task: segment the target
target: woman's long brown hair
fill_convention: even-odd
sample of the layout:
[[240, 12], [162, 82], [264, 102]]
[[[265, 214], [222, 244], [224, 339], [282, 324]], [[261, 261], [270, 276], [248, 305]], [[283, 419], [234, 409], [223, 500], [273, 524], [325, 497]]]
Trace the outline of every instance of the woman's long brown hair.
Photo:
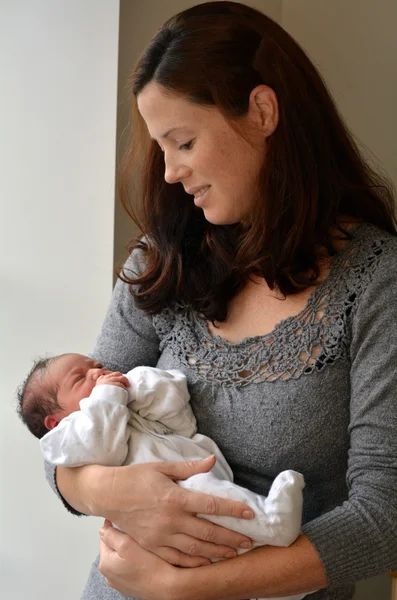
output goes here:
[[[139, 307], [152, 315], [178, 302], [186, 303], [210, 321], [226, 320], [228, 302], [252, 274], [263, 277], [271, 289], [277, 288], [285, 295], [293, 294], [313, 284], [318, 278], [318, 247], [325, 248], [330, 256], [335, 253], [331, 231], [332, 227], [339, 229], [341, 236], [350, 236], [337, 221], [341, 215], [371, 223], [392, 234], [397, 234], [392, 185], [365, 161], [339, 113], [319, 73], [302, 49], [281, 26], [257, 10], [236, 2], [220, 1], [201, 4], [180, 13], [171, 19], [161, 28], [137, 63], [131, 84], [134, 109], [134, 125], [142, 131], [133, 131], [132, 142], [122, 164], [120, 180], [120, 197], [144, 237], [131, 244], [131, 250], [138, 245], [145, 254], [143, 273], [133, 275], [124, 271], [119, 276], [135, 287], [131, 289]], [[170, 185], [164, 181], [164, 158], [156, 142], [146, 139], [141, 118], [136, 108], [136, 98], [149, 82], [156, 82], [172, 93], [199, 104], [216, 106], [231, 123], [238, 126], [238, 119], [247, 113], [250, 93], [256, 85], [265, 84], [275, 90], [279, 105], [279, 125], [267, 142], [266, 159], [261, 176], [260, 191], [251, 222], [247, 225], [216, 226], [206, 221], [180, 183]], [[139, 207], [132, 211], [129, 202], [132, 185]]]

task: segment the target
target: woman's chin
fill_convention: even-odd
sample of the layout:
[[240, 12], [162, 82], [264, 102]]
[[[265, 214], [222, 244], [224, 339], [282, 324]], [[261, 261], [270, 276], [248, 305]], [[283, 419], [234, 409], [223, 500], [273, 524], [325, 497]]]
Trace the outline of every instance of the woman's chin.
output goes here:
[[222, 214], [214, 210], [208, 209], [203, 209], [204, 216], [207, 221], [212, 224], [221, 226], [228, 225], [233, 225], [239, 222], [236, 218], [231, 215]]

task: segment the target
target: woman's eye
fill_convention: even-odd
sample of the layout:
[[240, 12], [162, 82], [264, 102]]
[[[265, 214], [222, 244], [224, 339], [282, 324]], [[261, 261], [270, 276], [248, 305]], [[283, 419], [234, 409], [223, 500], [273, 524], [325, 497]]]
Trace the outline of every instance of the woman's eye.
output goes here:
[[180, 145], [178, 149], [181, 150], [189, 150], [191, 149], [193, 144], [193, 140], [190, 141], [182, 145]]

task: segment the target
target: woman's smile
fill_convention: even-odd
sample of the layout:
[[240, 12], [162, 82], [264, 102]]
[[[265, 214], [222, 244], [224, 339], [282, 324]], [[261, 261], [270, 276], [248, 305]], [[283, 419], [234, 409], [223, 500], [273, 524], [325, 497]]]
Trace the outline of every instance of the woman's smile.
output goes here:
[[197, 207], [201, 207], [203, 204], [208, 194], [207, 193], [209, 190], [211, 186], [202, 187], [199, 191], [194, 194], [194, 203]]

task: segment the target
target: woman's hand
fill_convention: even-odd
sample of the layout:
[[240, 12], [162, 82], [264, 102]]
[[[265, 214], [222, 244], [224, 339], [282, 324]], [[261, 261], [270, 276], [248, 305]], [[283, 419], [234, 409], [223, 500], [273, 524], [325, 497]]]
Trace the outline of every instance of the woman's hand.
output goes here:
[[208, 564], [210, 558], [229, 558], [236, 555], [235, 547], [250, 547], [250, 541], [247, 537], [215, 525], [204, 519], [195, 516], [198, 514], [226, 515], [241, 518], [252, 518], [252, 512], [245, 504], [182, 489], [174, 481], [185, 479], [195, 474], [209, 471], [215, 463], [215, 456], [204, 460], [187, 462], [159, 462], [113, 468], [113, 480], [107, 495], [102, 497], [102, 505], [95, 510], [95, 514], [107, 518], [136, 541], [143, 548], [159, 556], [170, 564], [187, 567], [195, 567]]
[[322, 561], [308, 538], [302, 533], [290, 547], [265, 546], [244, 554], [234, 560], [217, 562], [208, 567], [182, 569], [172, 566], [157, 556], [145, 550], [131, 538], [113, 528], [107, 520], [100, 531], [100, 557], [99, 570], [105, 576], [107, 584], [129, 598], [141, 598], [141, 600], [196, 600], [202, 598], [269, 598], [291, 596], [297, 594], [301, 597], [307, 592], [325, 588], [329, 585]]
[[113, 528], [110, 521], [106, 521], [100, 532], [100, 557], [99, 570], [105, 576], [107, 585], [117, 590], [124, 596], [138, 598], [142, 600], [165, 600], [169, 598], [174, 598], [173, 588], [177, 569], [154, 554], [144, 549], [140, 545], [127, 535]]

